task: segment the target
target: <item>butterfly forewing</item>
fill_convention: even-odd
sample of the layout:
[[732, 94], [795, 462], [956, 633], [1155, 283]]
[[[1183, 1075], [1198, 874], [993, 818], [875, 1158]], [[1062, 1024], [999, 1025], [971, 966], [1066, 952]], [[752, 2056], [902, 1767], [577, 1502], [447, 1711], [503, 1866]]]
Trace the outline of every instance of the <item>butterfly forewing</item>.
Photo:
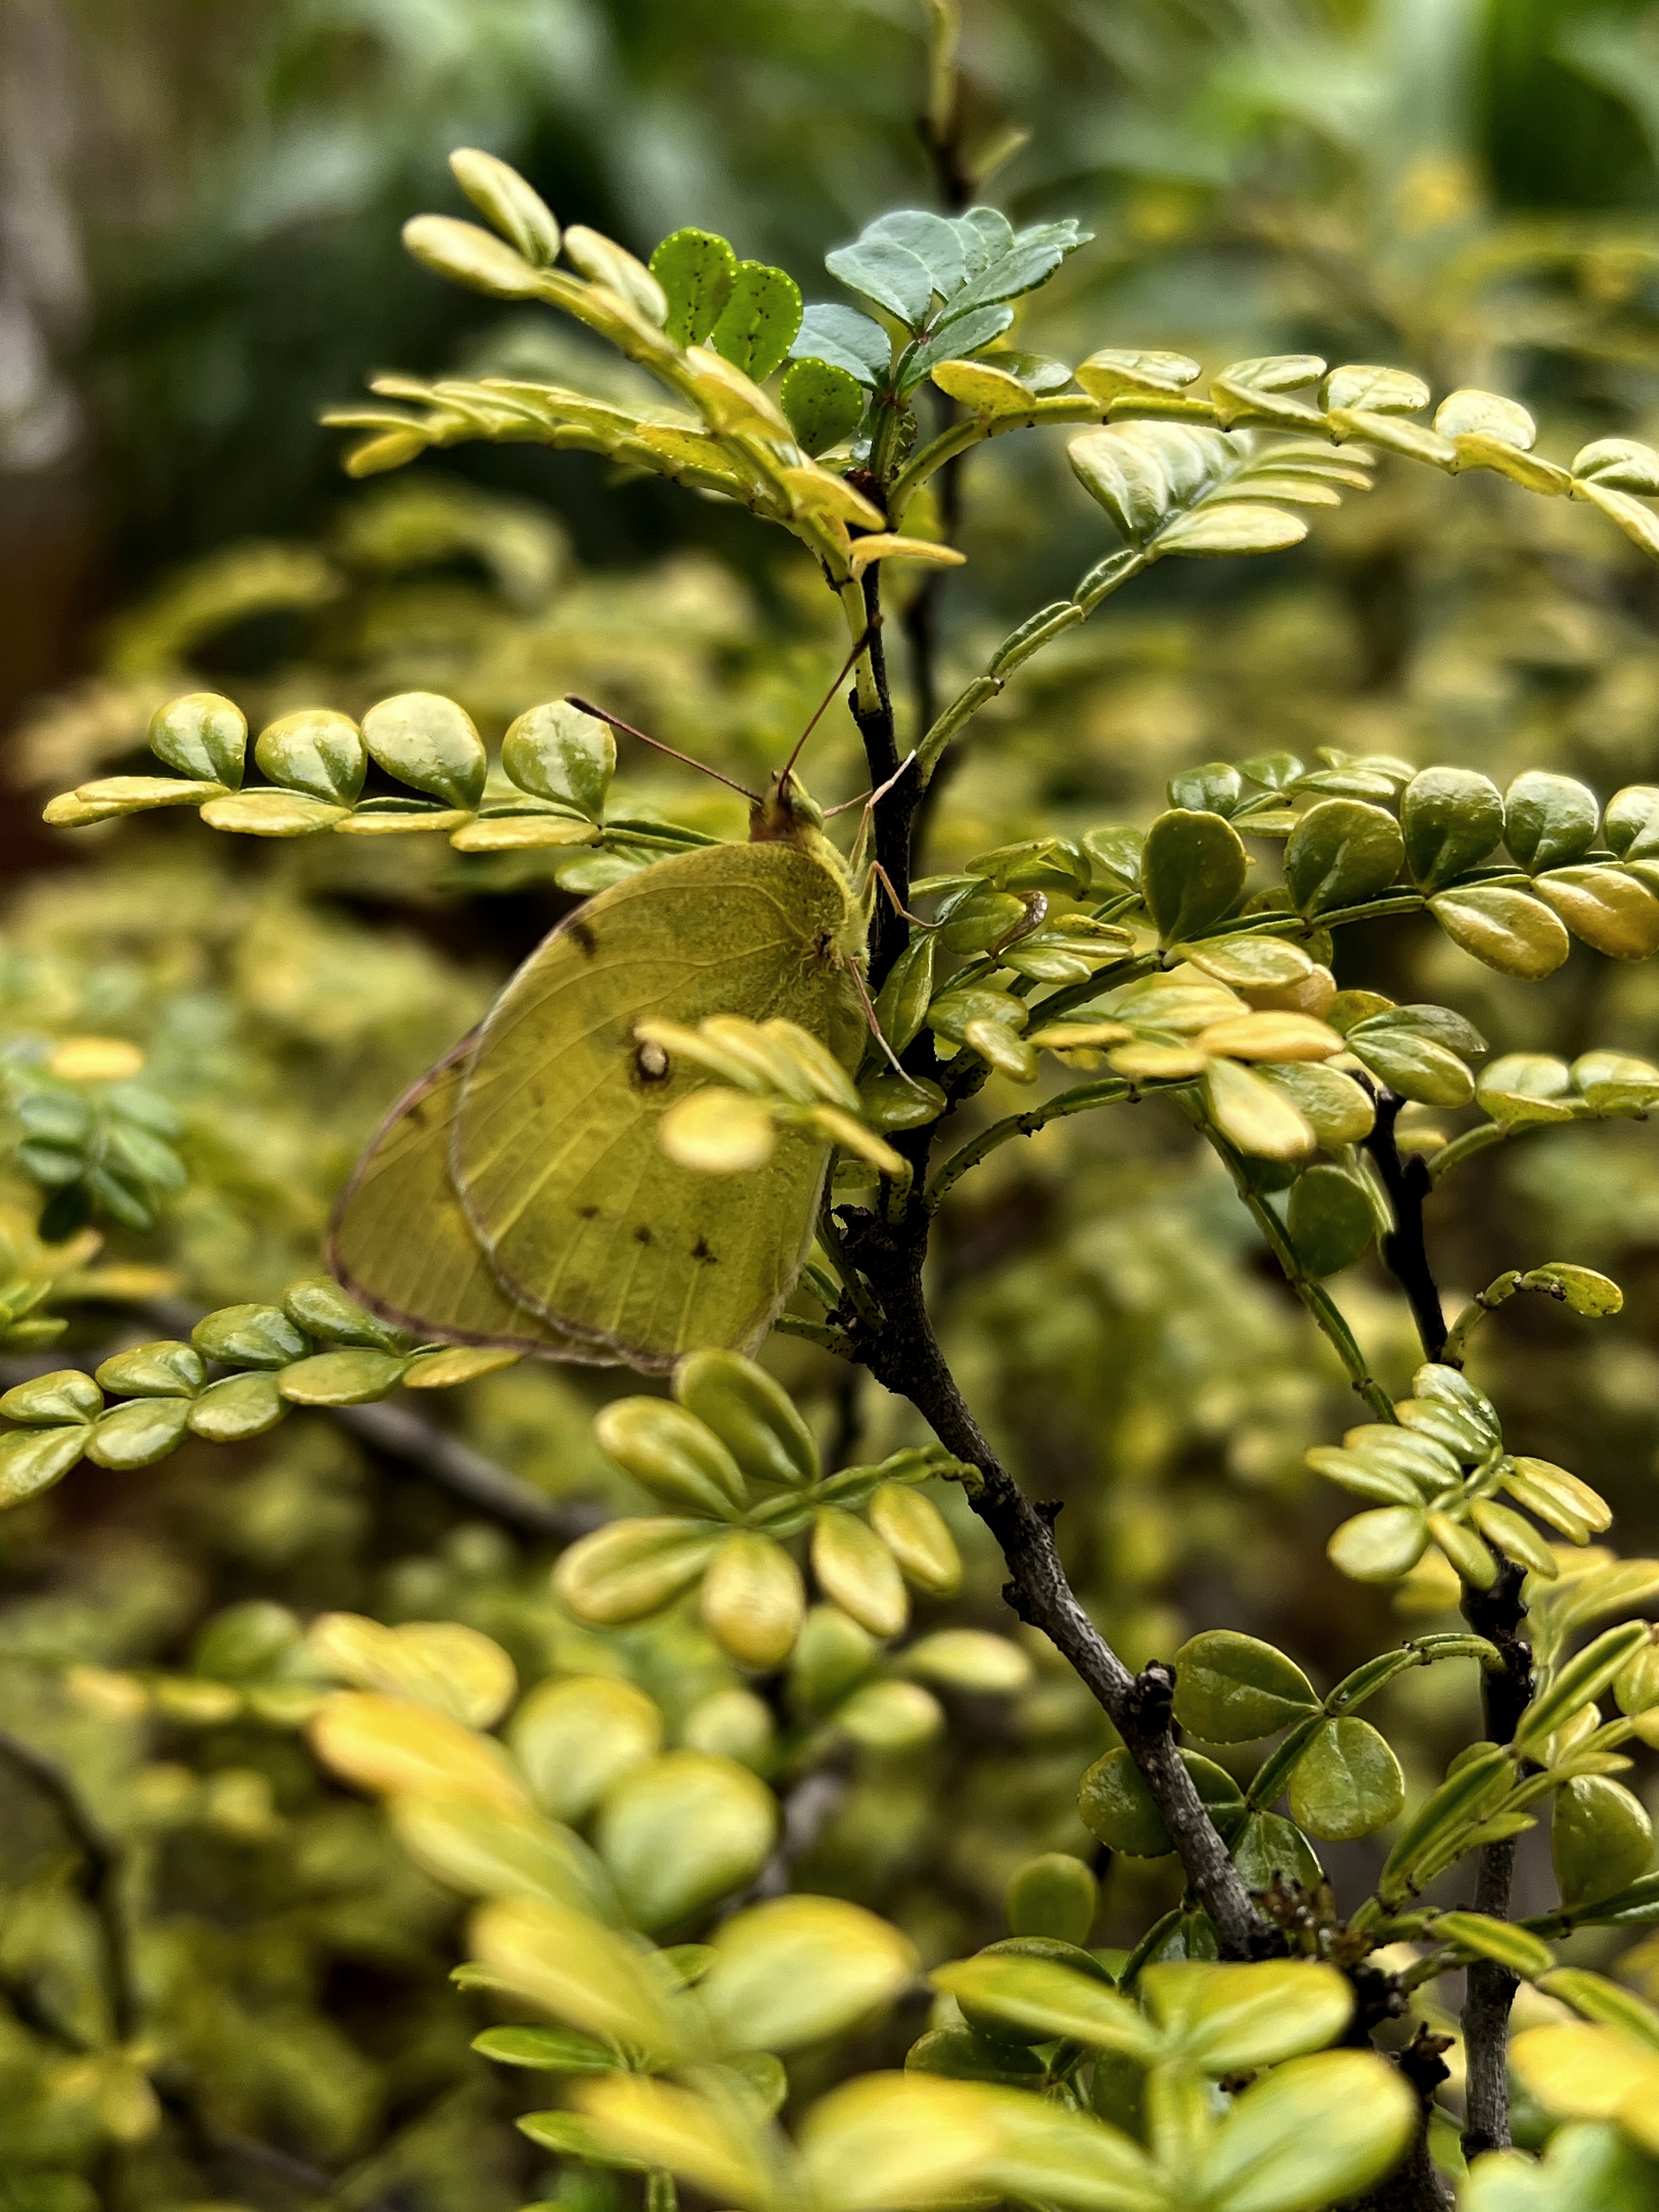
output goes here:
[[788, 842], [708, 848], [657, 864], [595, 897], [555, 931], [504, 991], [473, 1044], [450, 1139], [450, 1175], [473, 1234], [506, 1295], [570, 1335], [608, 1346], [635, 1365], [666, 1366], [684, 1349], [711, 1344], [751, 1349], [763, 1338], [797, 1277], [811, 1238], [828, 1150], [811, 1134], [784, 1130], [770, 1163], [743, 1176], [712, 1177], [677, 1167], [656, 1141], [661, 1114], [708, 1077], [637, 1042], [635, 1024], [650, 1017], [691, 1025], [714, 1013], [797, 1021], [854, 1067], [866, 1033], [856, 988], [842, 957], [850, 913], [846, 882], [822, 861]]
[[329, 1237], [328, 1263], [349, 1293], [380, 1316], [416, 1335], [599, 1364], [614, 1364], [617, 1355], [604, 1346], [578, 1340], [510, 1298], [496, 1280], [455, 1195], [447, 1169], [450, 1128], [474, 1039], [469, 1036], [393, 1108], [366, 1152], [335, 1211]]

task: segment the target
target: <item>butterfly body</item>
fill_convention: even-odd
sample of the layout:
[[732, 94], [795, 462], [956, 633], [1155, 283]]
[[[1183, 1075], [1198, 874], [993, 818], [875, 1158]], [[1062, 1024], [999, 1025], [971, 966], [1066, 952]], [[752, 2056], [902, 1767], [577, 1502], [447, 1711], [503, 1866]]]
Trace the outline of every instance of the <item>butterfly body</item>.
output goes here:
[[867, 1036], [859, 981], [866, 927], [843, 864], [803, 805], [775, 791], [757, 811], [750, 843], [701, 848], [660, 861], [599, 894], [557, 926], [507, 985], [483, 1024], [396, 1108], [368, 1149], [336, 1212], [330, 1261], [354, 1296], [422, 1337], [501, 1346], [558, 1358], [665, 1368], [684, 1351], [708, 1344], [753, 1349], [787, 1297], [810, 1246], [829, 1153], [815, 1132], [783, 1130], [771, 1161], [742, 1177], [708, 1177], [676, 1164], [656, 1142], [660, 1117], [706, 1077], [634, 1035], [641, 1020], [694, 1025], [716, 1013], [798, 1023], [854, 1070]]

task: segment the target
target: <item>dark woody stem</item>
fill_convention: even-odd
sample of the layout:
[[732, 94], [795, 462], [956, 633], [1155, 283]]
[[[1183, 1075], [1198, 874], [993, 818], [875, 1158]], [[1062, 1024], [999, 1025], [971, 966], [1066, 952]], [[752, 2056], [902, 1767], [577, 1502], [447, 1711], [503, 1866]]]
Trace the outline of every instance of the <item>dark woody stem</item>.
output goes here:
[[[1055, 1544], [1052, 1523], [1057, 1509], [1034, 1505], [992, 1449], [963, 1398], [936, 1339], [921, 1284], [932, 1214], [922, 1195], [933, 1130], [925, 1127], [898, 1138], [915, 1170], [906, 1202], [896, 1220], [861, 1211], [842, 1214], [842, 1261], [868, 1283], [876, 1312], [857, 1310], [850, 1297], [836, 1318], [849, 1331], [857, 1357], [885, 1387], [909, 1399], [947, 1448], [979, 1474], [969, 1493], [975, 1510], [996, 1537], [1010, 1571], [1004, 1596], [1021, 1618], [1048, 1636], [1116, 1726], [1160, 1812], [1191, 1885], [1216, 1927], [1224, 1955], [1241, 1960], [1279, 1948], [1279, 1938], [1257, 1911], [1177, 1750], [1171, 1724], [1172, 1674], [1158, 1664], [1135, 1676], [1101, 1635], [1071, 1587]], [[875, 851], [902, 901], [907, 897], [917, 791], [914, 775], [901, 777], [875, 806]], [[873, 628], [872, 660], [880, 707], [860, 713], [854, 694], [852, 708], [864, 739], [872, 785], [881, 786], [898, 765], [880, 628]], [[870, 981], [876, 988], [908, 939], [908, 925], [887, 902], [878, 902]], [[865, 577], [866, 612], [872, 621], [880, 610], [876, 569]], [[932, 1038], [926, 1031], [912, 1050], [932, 1065]]]
[[1376, 1091], [1376, 1123], [1363, 1146], [1376, 1165], [1394, 1210], [1396, 1228], [1382, 1240], [1381, 1256], [1406, 1293], [1425, 1355], [1431, 1362], [1439, 1360], [1445, 1349], [1448, 1327], [1426, 1249], [1423, 1206], [1433, 1187], [1426, 1160], [1419, 1154], [1401, 1154], [1395, 1140], [1395, 1124], [1406, 1100], [1379, 1086]]
[[[1468, 1968], [1462, 2021], [1467, 2063], [1464, 2153], [1470, 2160], [1484, 2151], [1508, 2148], [1510, 2142], [1507, 2074], [1508, 2021], [1517, 1985], [1516, 1977], [1493, 1960], [1476, 1960]], [[1509, 1743], [1533, 1692], [1532, 1650], [1521, 1634], [1527, 1611], [1522, 1601], [1522, 1571], [1507, 1560], [1491, 1590], [1465, 1589], [1462, 1610], [1473, 1628], [1496, 1645], [1504, 1660], [1503, 1669], [1481, 1675], [1486, 1729], [1490, 1741]], [[1478, 1855], [1474, 1910], [1497, 1918], [1508, 1917], [1516, 1850], [1514, 1838], [1484, 1845]]]

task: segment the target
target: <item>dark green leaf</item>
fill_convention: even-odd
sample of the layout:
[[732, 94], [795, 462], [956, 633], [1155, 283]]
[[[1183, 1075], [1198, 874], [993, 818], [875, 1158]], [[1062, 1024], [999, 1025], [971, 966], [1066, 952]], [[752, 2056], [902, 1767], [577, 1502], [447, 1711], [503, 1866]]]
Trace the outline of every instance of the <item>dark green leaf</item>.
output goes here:
[[649, 270], [661, 286], [668, 303], [667, 335], [680, 347], [707, 343], [731, 296], [737, 258], [727, 240], [715, 234], [689, 227], [673, 233], [660, 242], [651, 257]]
[[1376, 1225], [1370, 1194], [1353, 1176], [1336, 1166], [1316, 1165], [1299, 1176], [1291, 1190], [1286, 1222], [1302, 1273], [1309, 1280], [1320, 1280], [1355, 1263], [1369, 1247]]
[[1401, 799], [1401, 828], [1413, 877], [1423, 889], [1434, 890], [1487, 856], [1504, 836], [1504, 818], [1503, 797], [1488, 778], [1474, 771], [1446, 766], [1423, 769], [1407, 787]]
[[1384, 809], [1355, 799], [1330, 799], [1317, 803], [1300, 818], [1287, 843], [1285, 858], [1285, 881], [1297, 910], [1310, 915], [1364, 902], [1386, 891], [1397, 878], [1405, 854], [1400, 826]]
[[819, 359], [797, 360], [785, 375], [779, 397], [799, 445], [814, 457], [853, 437], [863, 418], [866, 404], [865, 391], [857, 378], [845, 368]]
[[890, 365], [893, 349], [886, 333], [878, 323], [855, 310], [836, 303], [806, 307], [790, 353], [794, 358], [820, 360], [848, 371], [862, 385], [872, 387]]
[[1141, 889], [1148, 908], [1165, 945], [1199, 936], [1232, 910], [1244, 890], [1249, 865], [1243, 843], [1232, 827], [1215, 814], [1177, 808], [1158, 816], [1147, 833], [1141, 861]]
[[757, 383], [765, 380], [787, 356], [802, 324], [802, 304], [799, 289], [786, 272], [751, 260], [737, 264], [728, 300], [709, 336], [708, 345]]

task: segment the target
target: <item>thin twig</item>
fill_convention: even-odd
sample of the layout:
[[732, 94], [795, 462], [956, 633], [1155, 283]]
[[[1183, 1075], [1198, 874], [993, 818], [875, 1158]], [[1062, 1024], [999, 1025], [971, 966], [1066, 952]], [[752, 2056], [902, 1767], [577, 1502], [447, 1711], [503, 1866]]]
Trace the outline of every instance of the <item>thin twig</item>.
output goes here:
[[55, 1759], [10, 1730], [0, 1727], [0, 1756], [48, 1797], [83, 1860], [82, 1891], [98, 1919], [104, 1956], [104, 1978], [114, 2039], [118, 2045], [131, 2042], [137, 2030], [139, 2008], [129, 1929], [121, 1889], [124, 1873], [123, 1854], [87, 1807], [70, 1775]]
[[[596, 1505], [556, 1500], [404, 1405], [381, 1403], [317, 1408], [377, 1454], [422, 1474], [477, 1511], [526, 1534], [569, 1543], [601, 1523], [605, 1516]], [[69, 1366], [90, 1374], [113, 1352], [131, 1341], [124, 1336], [121, 1346], [0, 1360], [0, 1384], [4, 1386]], [[179, 1339], [187, 1339], [204, 1312], [181, 1301], [161, 1299], [147, 1302], [137, 1310], [143, 1320]]]

